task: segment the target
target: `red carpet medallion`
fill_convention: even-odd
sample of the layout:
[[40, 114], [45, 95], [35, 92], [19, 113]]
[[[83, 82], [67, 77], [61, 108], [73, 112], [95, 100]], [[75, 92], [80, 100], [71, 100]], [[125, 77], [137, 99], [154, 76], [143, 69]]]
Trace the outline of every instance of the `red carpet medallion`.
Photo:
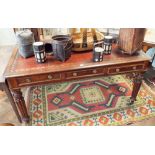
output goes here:
[[31, 125], [35, 126], [50, 125], [62, 125], [60, 126], [69, 125], [85, 126], [114, 125], [125, 125], [132, 122], [138, 121], [149, 118], [155, 115], [155, 99], [151, 96], [142, 88], [141, 89], [138, 95], [137, 100], [133, 106], [127, 106], [131, 94], [132, 86], [132, 82], [128, 79], [121, 75], [116, 76], [102, 77], [98, 77], [75, 81], [46, 85], [36, 87], [32, 87], [30, 91], [30, 105]]

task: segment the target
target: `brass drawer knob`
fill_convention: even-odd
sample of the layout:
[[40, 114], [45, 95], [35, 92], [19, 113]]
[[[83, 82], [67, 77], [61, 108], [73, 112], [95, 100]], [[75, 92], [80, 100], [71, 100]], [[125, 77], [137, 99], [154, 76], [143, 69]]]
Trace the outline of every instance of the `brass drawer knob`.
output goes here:
[[77, 76], [77, 73], [73, 73], [73, 76]]
[[134, 65], [133, 70], [136, 70], [136, 66], [135, 67]]
[[53, 78], [52, 75], [48, 75], [48, 79], [52, 79]]
[[31, 79], [27, 78], [25, 81], [28, 83], [31, 82]]
[[119, 72], [121, 70], [118, 68], [117, 67], [116, 72]]
[[95, 69], [91, 72], [96, 73], [97, 73], [97, 70]]

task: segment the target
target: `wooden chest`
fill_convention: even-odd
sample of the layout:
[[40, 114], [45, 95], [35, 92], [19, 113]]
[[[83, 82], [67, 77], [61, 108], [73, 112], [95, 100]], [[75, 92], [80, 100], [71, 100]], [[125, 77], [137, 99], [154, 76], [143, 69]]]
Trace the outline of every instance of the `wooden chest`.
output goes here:
[[125, 53], [131, 55], [133, 54], [140, 49], [143, 41], [144, 40], [145, 28], [121, 28], [119, 34], [119, 44], [118, 44], [120, 49]]

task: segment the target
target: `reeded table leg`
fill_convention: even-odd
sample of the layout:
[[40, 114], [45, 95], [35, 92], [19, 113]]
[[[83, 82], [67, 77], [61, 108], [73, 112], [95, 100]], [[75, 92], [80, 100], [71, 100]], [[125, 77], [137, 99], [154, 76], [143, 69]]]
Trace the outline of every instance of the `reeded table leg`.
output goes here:
[[4, 84], [4, 88], [9, 100], [16, 115], [20, 123], [22, 122], [21, 119], [20, 115], [18, 111], [17, 107], [14, 102], [13, 97], [7, 85], [8, 84]]
[[13, 95], [14, 100], [20, 112], [22, 117], [22, 121], [28, 123], [29, 121], [29, 116], [28, 115], [26, 106], [25, 101], [22, 95], [22, 93], [20, 89], [16, 89], [18, 90], [11, 90], [11, 91]]
[[142, 83], [143, 75], [142, 73], [134, 73], [133, 76], [133, 86], [132, 95], [131, 96], [129, 105], [131, 105], [135, 102], [133, 101], [136, 101], [136, 98], [139, 91]]

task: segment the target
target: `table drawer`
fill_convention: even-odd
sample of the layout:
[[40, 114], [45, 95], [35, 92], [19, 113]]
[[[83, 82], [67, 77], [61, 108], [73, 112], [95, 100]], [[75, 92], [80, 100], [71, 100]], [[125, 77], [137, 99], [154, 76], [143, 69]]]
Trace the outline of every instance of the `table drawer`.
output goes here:
[[136, 65], [126, 66], [116, 67], [112, 67], [108, 68], [108, 74], [124, 73], [127, 72], [139, 71], [144, 69], [144, 65], [143, 64], [140, 64]]
[[105, 73], [105, 69], [103, 68], [97, 68], [93, 69], [89, 69], [76, 71], [66, 72], [65, 75], [65, 79], [70, 79], [80, 77], [87, 77], [97, 75], [104, 75]]
[[57, 81], [61, 80], [61, 74], [59, 73], [52, 74], [51, 72], [51, 74], [49, 73], [50, 74], [38, 75], [30, 76], [17, 78], [17, 80], [18, 86], [22, 86], [30, 84], [37, 84], [38, 82], [42, 82], [42, 83], [46, 82], [50, 81], [48, 82], [53, 81]]

